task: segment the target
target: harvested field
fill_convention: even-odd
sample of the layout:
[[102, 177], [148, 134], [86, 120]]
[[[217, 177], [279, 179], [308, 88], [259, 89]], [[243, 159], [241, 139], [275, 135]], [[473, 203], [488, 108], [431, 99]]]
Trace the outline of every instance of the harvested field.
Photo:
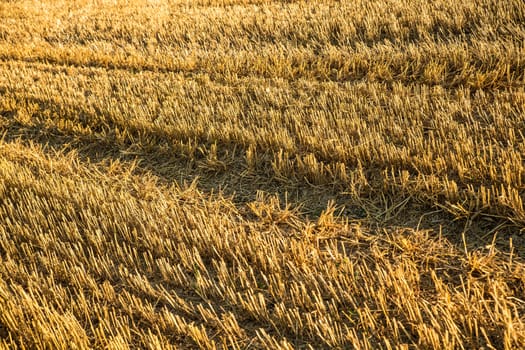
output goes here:
[[393, 0], [352, 1], [190, 0], [0, 0], [0, 348], [13, 349], [514, 349], [525, 349], [525, 3], [521, 0], [409, 1]]

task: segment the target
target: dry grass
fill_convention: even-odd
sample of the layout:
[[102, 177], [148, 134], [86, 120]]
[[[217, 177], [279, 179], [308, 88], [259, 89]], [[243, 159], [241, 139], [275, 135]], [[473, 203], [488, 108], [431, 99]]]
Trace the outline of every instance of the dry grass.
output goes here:
[[525, 4], [520, 0], [412, 1], [274, 1], [264, 0], [0, 1], [0, 347], [47, 349], [207, 348], [504, 349], [525, 348], [525, 46]]

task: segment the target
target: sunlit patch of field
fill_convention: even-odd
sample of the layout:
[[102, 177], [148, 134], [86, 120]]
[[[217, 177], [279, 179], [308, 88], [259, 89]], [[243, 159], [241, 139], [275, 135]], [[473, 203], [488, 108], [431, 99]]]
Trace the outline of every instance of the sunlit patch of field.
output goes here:
[[317, 349], [328, 348], [373, 349], [520, 349], [525, 347], [525, 6], [521, 0], [420, 1], [416, 0], [338, 1], [202, 0], [0, 1], [0, 348], [94, 348]]

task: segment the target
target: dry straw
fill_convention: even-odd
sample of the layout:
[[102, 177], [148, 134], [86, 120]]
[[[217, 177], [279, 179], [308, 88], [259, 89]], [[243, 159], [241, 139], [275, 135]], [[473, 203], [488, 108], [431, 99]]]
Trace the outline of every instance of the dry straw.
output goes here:
[[520, 0], [412, 1], [268, 1], [264, 0], [74, 1], [0, 1], [0, 336], [0, 347], [46, 349], [125, 348], [420, 349], [519, 349], [525, 347], [524, 195], [525, 191], [525, 51], [525, 4]]

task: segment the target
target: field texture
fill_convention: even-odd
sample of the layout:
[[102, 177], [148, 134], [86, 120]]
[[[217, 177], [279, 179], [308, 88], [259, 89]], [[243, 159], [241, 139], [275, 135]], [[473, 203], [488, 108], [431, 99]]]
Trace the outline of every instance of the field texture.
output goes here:
[[521, 0], [318, 0], [304, 1], [236, 0], [34, 0], [0, 0], [0, 349], [195, 349], [525, 349], [525, 3]]

